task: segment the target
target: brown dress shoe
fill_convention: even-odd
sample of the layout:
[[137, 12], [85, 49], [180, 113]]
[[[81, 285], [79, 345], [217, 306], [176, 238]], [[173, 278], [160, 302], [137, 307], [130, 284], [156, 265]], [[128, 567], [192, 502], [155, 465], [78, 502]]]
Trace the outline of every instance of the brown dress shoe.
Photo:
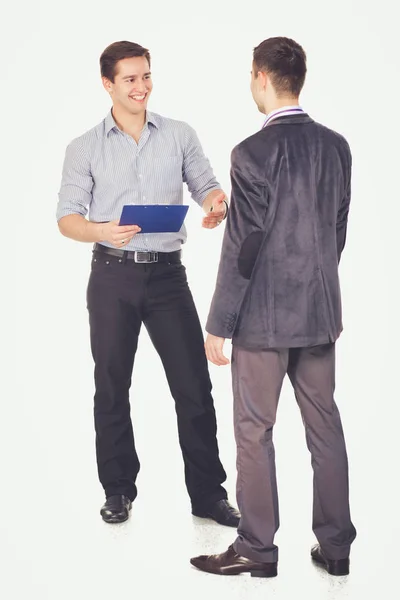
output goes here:
[[237, 575], [243, 573], [250, 573], [252, 577], [275, 577], [277, 574], [277, 562], [266, 563], [253, 561], [237, 554], [231, 544], [225, 553], [214, 555], [204, 555], [192, 558], [190, 561], [192, 565], [203, 571], [210, 573], [224, 575]]
[[313, 561], [320, 565], [324, 567], [327, 572], [332, 575], [339, 576], [349, 575], [349, 558], [334, 560], [326, 558], [320, 546], [321, 545], [316, 544], [311, 550], [311, 556]]

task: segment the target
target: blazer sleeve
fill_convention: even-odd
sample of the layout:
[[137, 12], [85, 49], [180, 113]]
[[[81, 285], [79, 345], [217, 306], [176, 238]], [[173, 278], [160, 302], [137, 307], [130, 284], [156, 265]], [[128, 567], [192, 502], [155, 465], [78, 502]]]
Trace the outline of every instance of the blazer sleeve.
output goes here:
[[345, 174], [345, 192], [339, 207], [337, 216], [336, 227], [337, 254], [338, 264], [340, 261], [341, 255], [344, 248], [346, 240], [348, 216], [349, 212], [351, 196], [351, 183], [352, 161], [352, 157], [350, 149], [346, 141], [345, 168], [344, 170]]
[[216, 284], [206, 325], [206, 332], [224, 338], [232, 338], [243, 301], [250, 282], [251, 276], [265, 233], [265, 223], [268, 206], [268, 187], [266, 182], [257, 171], [257, 166], [248, 149], [239, 144], [232, 152], [231, 165], [231, 200], [224, 234]]

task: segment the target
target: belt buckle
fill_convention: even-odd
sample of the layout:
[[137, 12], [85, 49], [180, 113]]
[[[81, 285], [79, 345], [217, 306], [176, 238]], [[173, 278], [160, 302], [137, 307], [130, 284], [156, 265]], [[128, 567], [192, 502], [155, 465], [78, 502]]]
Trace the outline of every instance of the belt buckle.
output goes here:
[[158, 253], [156, 252], [140, 251], [135, 251], [134, 257], [134, 261], [137, 263], [153, 263], [158, 262]]

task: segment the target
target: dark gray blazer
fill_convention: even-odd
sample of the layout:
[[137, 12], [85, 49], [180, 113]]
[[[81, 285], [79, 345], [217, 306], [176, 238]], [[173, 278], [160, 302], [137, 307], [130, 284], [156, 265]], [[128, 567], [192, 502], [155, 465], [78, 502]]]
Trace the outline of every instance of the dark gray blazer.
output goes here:
[[206, 326], [208, 332], [220, 337], [229, 338], [237, 345], [253, 349], [302, 347], [322, 344], [335, 341], [342, 330], [341, 300], [338, 270], [338, 265], [345, 242], [350, 198], [351, 168], [351, 153], [346, 140], [339, 134], [315, 122], [306, 114], [278, 117], [263, 129], [241, 143], [233, 149], [231, 171], [232, 195], [223, 242], [216, 286]]

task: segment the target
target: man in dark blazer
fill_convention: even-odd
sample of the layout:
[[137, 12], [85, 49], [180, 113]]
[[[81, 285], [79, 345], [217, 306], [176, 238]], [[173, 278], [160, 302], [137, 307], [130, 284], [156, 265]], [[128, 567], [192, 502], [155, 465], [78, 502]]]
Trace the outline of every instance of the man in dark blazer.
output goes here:
[[256, 105], [267, 117], [262, 130], [239, 144], [232, 152], [232, 197], [223, 243], [216, 287], [207, 323], [206, 353], [209, 360], [219, 366], [229, 362], [223, 353], [224, 340], [231, 337], [235, 433], [237, 445], [237, 497], [241, 515], [236, 542], [223, 554], [195, 557], [190, 562], [199, 569], [216, 574], [233, 574], [249, 572], [254, 576], [271, 577], [277, 575], [278, 547], [273, 543], [279, 520], [273, 437], [278, 401], [284, 377], [289, 376], [303, 420], [314, 473], [313, 530], [319, 543], [311, 551], [312, 559], [333, 575], [348, 574], [350, 546], [357, 534], [350, 517], [347, 455], [339, 411], [334, 400], [335, 374], [335, 343], [342, 330], [341, 304], [338, 265], [345, 242], [350, 199], [351, 155], [348, 144], [342, 136], [314, 121], [299, 105], [299, 96], [306, 76], [306, 55], [301, 46], [288, 38], [269, 38], [254, 50], [251, 88]]

